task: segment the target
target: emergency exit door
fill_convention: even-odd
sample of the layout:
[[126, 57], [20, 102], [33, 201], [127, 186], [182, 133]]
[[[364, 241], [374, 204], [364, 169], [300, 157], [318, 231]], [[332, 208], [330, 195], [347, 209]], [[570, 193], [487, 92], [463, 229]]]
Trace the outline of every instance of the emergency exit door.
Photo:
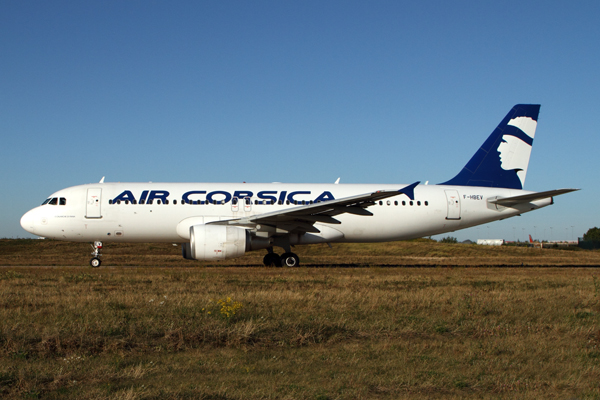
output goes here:
[[102, 218], [101, 209], [101, 193], [102, 189], [91, 188], [87, 190], [86, 213], [86, 218]]

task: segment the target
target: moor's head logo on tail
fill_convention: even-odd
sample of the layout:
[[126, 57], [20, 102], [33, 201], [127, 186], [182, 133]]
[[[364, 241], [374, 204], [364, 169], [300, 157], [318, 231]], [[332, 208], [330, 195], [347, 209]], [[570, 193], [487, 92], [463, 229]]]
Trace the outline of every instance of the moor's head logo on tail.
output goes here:
[[[512, 119], [508, 122], [500, 143], [497, 150], [500, 154], [501, 168], [506, 171], [514, 171], [520, 180], [522, 188], [524, 187], [525, 179], [535, 132], [537, 125], [537, 121], [525, 116]], [[508, 129], [513, 126], [517, 129]]]
[[495, 187], [518, 189], [523, 189], [524, 185], [539, 113], [540, 105], [516, 105], [512, 109], [492, 133], [459, 174], [449, 181], [442, 183], [449, 185]]

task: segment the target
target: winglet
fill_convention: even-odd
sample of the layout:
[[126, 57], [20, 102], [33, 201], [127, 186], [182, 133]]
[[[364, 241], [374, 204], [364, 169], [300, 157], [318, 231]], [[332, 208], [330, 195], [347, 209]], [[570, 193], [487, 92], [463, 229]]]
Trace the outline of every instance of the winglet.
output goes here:
[[414, 200], [414, 190], [416, 186], [421, 182], [419, 181], [416, 182], [401, 189], [399, 192], [405, 194], [412, 200]]

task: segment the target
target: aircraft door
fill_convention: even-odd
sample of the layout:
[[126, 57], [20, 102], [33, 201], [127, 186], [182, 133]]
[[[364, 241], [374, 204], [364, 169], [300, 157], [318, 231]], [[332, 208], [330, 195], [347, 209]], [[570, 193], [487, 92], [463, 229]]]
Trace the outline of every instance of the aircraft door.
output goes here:
[[91, 188], [87, 190], [86, 211], [86, 218], [102, 218], [101, 209], [101, 193], [102, 189], [96, 188]]
[[457, 220], [461, 219], [461, 209], [458, 192], [455, 190], [445, 190], [447, 201], [447, 215], [446, 220]]

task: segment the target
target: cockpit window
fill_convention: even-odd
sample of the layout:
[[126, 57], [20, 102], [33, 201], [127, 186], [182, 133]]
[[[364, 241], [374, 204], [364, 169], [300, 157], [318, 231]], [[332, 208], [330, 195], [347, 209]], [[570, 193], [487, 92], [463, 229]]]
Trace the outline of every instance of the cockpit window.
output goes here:
[[58, 205], [65, 206], [67, 203], [66, 198], [62, 197], [58, 198], [49, 198], [44, 201], [42, 205], [47, 205], [45, 204], [54, 205]]

